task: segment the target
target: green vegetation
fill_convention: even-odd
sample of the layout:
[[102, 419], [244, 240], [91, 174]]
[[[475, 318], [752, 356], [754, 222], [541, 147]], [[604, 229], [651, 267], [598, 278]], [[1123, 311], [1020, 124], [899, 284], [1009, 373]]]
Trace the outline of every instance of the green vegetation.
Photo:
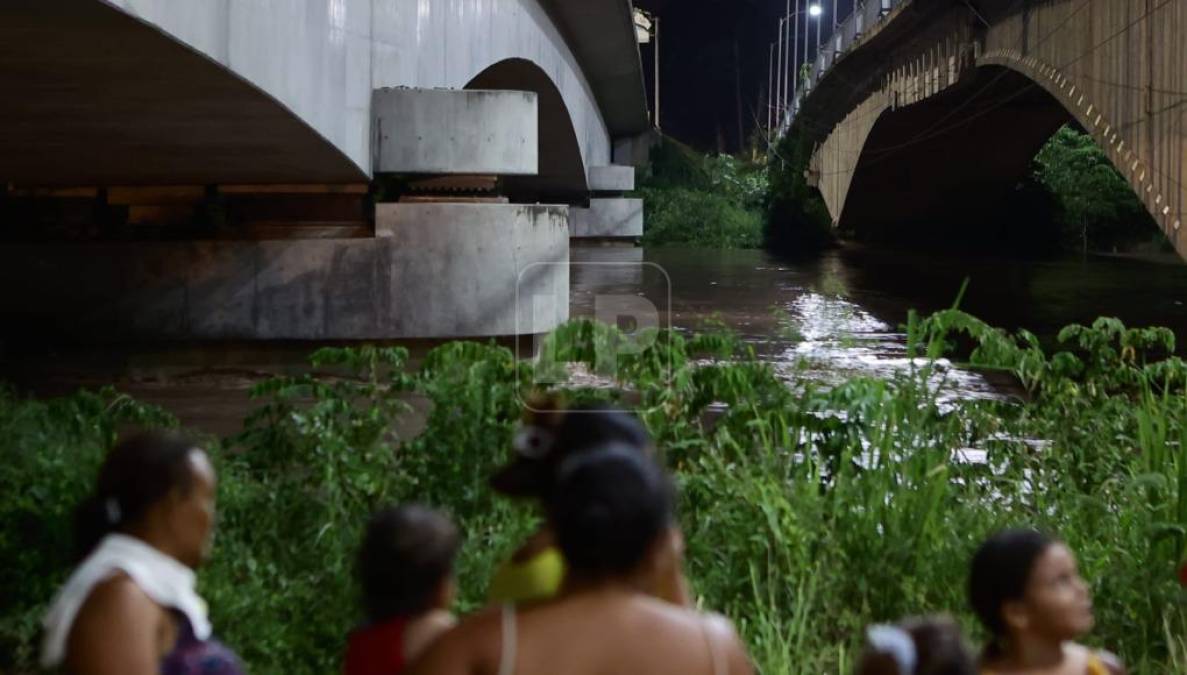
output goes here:
[[1058, 209], [1056, 222], [1062, 247], [1067, 250], [1109, 250], [1154, 242], [1163, 246], [1167, 245], [1145, 208], [1123, 176], [1119, 173], [1091, 136], [1066, 125], [1049, 141], [1035, 158], [1033, 176], [1055, 199]]
[[665, 138], [652, 150], [651, 165], [641, 181], [637, 194], [645, 200], [645, 244], [650, 246], [683, 245], [719, 248], [759, 248], [762, 244], [762, 210], [767, 190], [765, 168], [728, 155], [704, 156], [670, 138]]
[[777, 143], [772, 155], [770, 190], [766, 220], [766, 241], [769, 248], [779, 253], [796, 256], [811, 255], [832, 244], [834, 239], [831, 217], [819, 192], [808, 185], [806, 177], [812, 150], [809, 140], [801, 127], [795, 127]]
[[[1030, 523], [1058, 532], [1078, 551], [1085, 575], [1096, 587], [1099, 624], [1092, 641], [1119, 651], [1136, 673], [1173, 673], [1187, 668], [1187, 606], [1176, 576], [1187, 539], [1187, 366], [1173, 356], [1173, 335], [1162, 329], [1131, 330], [1111, 318], [1062, 331], [1059, 353], [1045, 353], [1030, 334], [1007, 335], [955, 310], [908, 322], [915, 367], [890, 380], [856, 379], [830, 390], [809, 384], [792, 388], [730, 335], [658, 334], [652, 347], [633, 355], [614, 348], [623, 338], [608, 327], [584, 322], [569, 324], [550, 339], [539, 364], [517, 363], [506, 349], [470, 343], [445, 344], [412, 372], [401, 349], [323, 350], [314, 355], [312, 373], [270, 381], [256, 388], [262, 404], [240, 436], [210, 446], [220, 470], [220, 527], [214, 560], [200, 577], [221, 637], [243, 653], [255, 673], [333, 673], [346, 634], [355, 619], [350, 561], [365, 514], [383, 501], [415, 499], [450, 508], [468, 535], [460, 570], [461, 610], [477, 607], [493, 566], [532, 526], [533, 514], [491, 495], [485, 476], [507, 453], [523, 395], [562, 361], [580, 360], [615, 378], [637, 403], [680, 481], [690, 576], [706, 607], [721, 609], [736, 621], [764, 673], [848, 672], [864, 623], [948, 608], [963, 618], [966, 561], [980, 538], [1003, 525]], [[0, 435], [5, 442], [0, 470], [0, 554], [6, 562], [0, 575], [0, 671], [30, 671], [39, 614], [66, 571], [68, 509], [86, 491], [103, 449], [123, 424], [169, 424], [166, 415], [105, 390], [42, 403], [0, 393]], [[946, 370], [937, 359], [961, 346], [971, 364], [1011, 371], [1028, 391], [1027, 400], [936, 403]], [[401, 440], [392, 434], [410, 396], [433, 403], [424, 433]], [[985, 463], [959, 461], [953, 451], [972, 446], [987, 452]], [[607, 397], [606, 391], [581, 390], [574, 397]]]

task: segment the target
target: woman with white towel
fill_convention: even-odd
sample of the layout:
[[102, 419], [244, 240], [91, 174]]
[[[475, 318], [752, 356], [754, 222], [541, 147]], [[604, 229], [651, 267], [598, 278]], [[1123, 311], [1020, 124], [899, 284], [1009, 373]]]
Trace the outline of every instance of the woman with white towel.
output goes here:
[[42, 661], [45, 668], [60, 668], [73, 675], [239, 675], [244, 669], [233, 653], [212, 639], [205, 603], [195, 591], [195, 570], [206, 557], [210, 547], [214, 521], [216, 476], [208, 457], [191, 441], [176, 433], [152, 432], [131, 437], [113, 448], [102, 465], [94, 494], [79, 506], [75, 530], [83, 558], [50, 607], [46, 617]]

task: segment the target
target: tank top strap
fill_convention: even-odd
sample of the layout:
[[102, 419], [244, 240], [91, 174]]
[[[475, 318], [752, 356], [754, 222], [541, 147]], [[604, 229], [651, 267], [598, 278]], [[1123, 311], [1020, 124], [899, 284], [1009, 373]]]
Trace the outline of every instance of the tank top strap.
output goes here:
[[702, 631], [711, 659], [714, 675], [728, 675], [729, 669], [725, 653], [720, 647], [714, 638], [711, 628], [712, 617], [705, 616], [701, 623]]
[[515, 606], [510, 603], [502, 605], [501, 623], [502, 644], [498, 675], [514, 675], [517, 658], [517, 618]]

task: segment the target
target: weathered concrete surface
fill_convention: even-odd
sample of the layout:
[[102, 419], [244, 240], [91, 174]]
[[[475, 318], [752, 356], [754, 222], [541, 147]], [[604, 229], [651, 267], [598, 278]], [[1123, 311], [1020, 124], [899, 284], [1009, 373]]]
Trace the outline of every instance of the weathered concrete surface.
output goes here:
[[630, 198], [595, 198], [590, 200], [590, 208], [572, 208], [569, 225], [570, 235], [575, 238], [639, 238], [643, 236], [644, 228], [644, 211], [643, 200]]
[[568, 207], [506, 204], [384, 204], [377, 206], [376, 221], [377, 236], [392, 241], [399, 252], [402, 277], [411, 281], [404, 306], [406, 321], [422, 336], [524, 335], [547, 332], [568, 318]]
[[354, 183], [372, 172], [371, 90], [384, 87], [463, 88], [492, 66], [512, 58], [533, 62], [554, 83], [569, 115], [565, 124], [576, 137], [585, 166], [609, 164], [612, 137], [640, 133], [647, 128], [647, 104], [628, 0], [11, 0], [0, 4], [0, 74], [6, 90], [0, 101], [0, 180], [28, 184]]
[[589, 189], [594, 192], [603, 192], [622, 193], [631, 191], [635, 189], [636, 170], [634, 166], [611, 165], [609, 166], [591, 167], [589, 173]]
[[539, 172], [539, 145], [537, 96], [534, 92], [395, 88], [375, 90], [373, 107], [376, 123], [376, 172], [439, 174], [466, 174], [533, 175]]
[[[389, 205], [379, 208], [383, 236], [376, 239], [59, 245], [6, 245], [0, 248], [0, 309], [7, 337], [71, 336], [86, 341], [143, 339], [226, 340], [231, 339], [338, 340], [496, 336], [546, 332], [568, 317], [568, 276], [563, 267], [534, 265], [568, 261], [568, 235], [564, 206], [442, 205]], [[551, 298], [553, 313], [534, 312], [518, 307], [517, 295]]]
[[988, 213], [1026, 170], [1028, 161], [1051, 130], [1072, 119], [1088, 131], [1120, 170], [1179, 253], [1187, 258], [1187, 236], [1182, 231], [1187, 193], [1187, 120], [1182, 97], [1187, 88], [1187, 0], [1168, 0], [1155, 3], [1108, 0], [1047, 0], [1031, 3], [991, 0], [978, 3], [976, 15], [965, 2], [904, 0], [889, 19], [825, 72], [804, 102], [796, 122], [820, 143], [812, 161], [812, 171], [835, 222], [859, 229], [876, 220], [879, 227], [909, 226], [913, 215], [898, 206], [932, 205], [930, 216], [961, 224], [969, 214]]

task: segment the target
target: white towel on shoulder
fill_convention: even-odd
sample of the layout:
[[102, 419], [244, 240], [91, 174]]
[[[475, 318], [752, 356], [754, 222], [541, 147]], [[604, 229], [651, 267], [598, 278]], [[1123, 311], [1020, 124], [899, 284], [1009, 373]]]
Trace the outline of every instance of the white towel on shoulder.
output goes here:
[[41, 660], [42, 666], [49, 669], [64, 662], [67, 642], [75, 618], [94, 587], [120, 572], [124, 573], [152, 600], [162, 606], [179, 611], [187, 618], [197, 639], [209, 639], [211, 628], [207, 615], [207, 605], [195, 591], [195, 574], [190, 568], [136, 538], [119, 534], [111, 534], [104, 538], [95, 551], [79, 565], [56, 596], [42, 623], [45, 629]]

